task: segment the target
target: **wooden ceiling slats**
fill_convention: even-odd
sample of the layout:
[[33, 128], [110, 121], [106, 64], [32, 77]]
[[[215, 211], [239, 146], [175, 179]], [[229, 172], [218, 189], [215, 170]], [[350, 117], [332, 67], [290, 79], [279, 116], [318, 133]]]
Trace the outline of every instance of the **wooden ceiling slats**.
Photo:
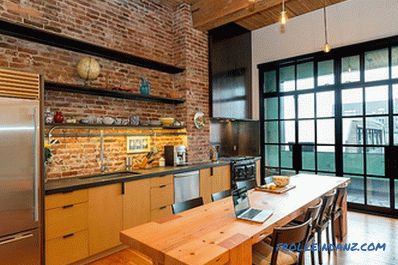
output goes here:
[[[236, 21], [236, 23], [250, 30], [255, 30], [259, 28], [273, 24], [278, 22], [282, 6], [278, 5], [257, 13], [261, 15], [261, 17], [266, 18], [260, 22], [257, 14], [254, 14]], [[286, 7], [288, 12], [288, 17], [290, 18], [304, 14], [318, 9], [323, 8], [323, 0], [291, 0], [286, 3]], [[326, 3], [328, 5], [332, 5], [346, 0], [327, 0]]]
[[194, 0], [192, 6], [194, 26], [195, 28], [206, 31], [228, 23], [237, 21], [254, 15], [257, 13], [281, 4], [281, 0], [259, 0], [253, 5], [247, 0], [216, 0], [218, 1], [210, 0]]
[[[157, 0], [175, 7], [182, 3], [191, 3], [192, 9], [194, 27], [200, 30], [205, 31], [218, 27], [231, 22], [234, 22], [250, 30], [254, 30], [266, 26], [279, 22], [282, 0], [257, 0], [255, 4], [250, 3], [249, 0]], [[323, 8], [324, 2], [323, 0], [285, 0], [289, 18], [304, 14], [318, 9]], [[326, 0], [326, 5], [331, 5], [347, 0]]]

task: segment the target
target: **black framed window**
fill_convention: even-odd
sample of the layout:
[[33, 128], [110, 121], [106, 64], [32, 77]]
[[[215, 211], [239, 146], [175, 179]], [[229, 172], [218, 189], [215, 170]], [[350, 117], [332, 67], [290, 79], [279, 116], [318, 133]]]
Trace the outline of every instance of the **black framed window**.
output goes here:
[[391, 38], [335, 49], [328, 54], [321, 52], [259, 65], [261, 95], [260, 99], [262, 126], [263, 175], [305, 173], [345, 176], [352, 178], [352, 183], [349, 187], [349, 201], [351, 207], [387, 213], [397, 213], [397, 184], [398, 174], [389, 172], [386, 168], [389, 163], [398, 163], [398, 157], [392, 157], [387, 149], [398, 148], [398, 37]]

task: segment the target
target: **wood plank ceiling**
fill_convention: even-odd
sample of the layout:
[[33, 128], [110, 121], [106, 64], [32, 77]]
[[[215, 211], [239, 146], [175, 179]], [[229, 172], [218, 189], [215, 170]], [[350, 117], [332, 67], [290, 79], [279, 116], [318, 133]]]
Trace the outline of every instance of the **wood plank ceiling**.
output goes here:
[[[247, 0], [175, 0], [173, 1], [188, 2], [192, 3], [192, 8], [194, 27], [203, 31], [207, 31], [231, 22], [234, 22], [243, 27], [249, 30], [253, 30], [278, 22], [281, 9], [282, 0], [256, 0], [254, 4]], [[286, 7], [289, 18], [307, 13], [323, 7], [324, 0], [286, 0]], [[326, 0], [326, 4], [329, 6], [346, 0]]]

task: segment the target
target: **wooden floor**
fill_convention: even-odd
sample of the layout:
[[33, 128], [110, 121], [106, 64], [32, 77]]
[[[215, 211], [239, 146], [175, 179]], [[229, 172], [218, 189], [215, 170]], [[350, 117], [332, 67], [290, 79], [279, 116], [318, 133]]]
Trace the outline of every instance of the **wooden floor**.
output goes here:
[[[364, 252], [360, 251], [356, 252], [343, 252], [341, 251], [333, 253], [329, 256], [325, 251], [323, 255], [323, 264], [328, 265], [339, 265], [343, 264], [352, 265], [398, 265], [398, 219], [394, 219], [358, 213], [350, 212], [348, 214], [348, 234], [346, 242], [349, 243], [357, 243], [361, 244], [374, 242], [375, 243], [386, 243], [386, 251], [370, 252]], [[123, 265], [121, 264], [133, 265], [137, 264], [134, 259], [131, 250], [127, 249], [92, 263], [92, 265]], [[307, 253], [306, 264], [311, 264], [309, 257], [309, 253]]]

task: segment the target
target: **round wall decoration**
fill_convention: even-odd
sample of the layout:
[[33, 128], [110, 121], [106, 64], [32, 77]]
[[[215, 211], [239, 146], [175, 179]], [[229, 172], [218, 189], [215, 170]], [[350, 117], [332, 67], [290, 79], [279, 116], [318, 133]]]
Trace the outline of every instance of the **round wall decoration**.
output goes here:
[[196, 114], [195, 112], [194, 119], [194, 123], [196, 128], [201, 129], [205, 126], [206, 122], [206, 120], [205, 116], [203, 112], [197, 112]]
[[77, 67], [77, 71], [79, 75], [82, 79], [89, 80], [93, 80], [97, 78], [99, 76], [101, 68], [100, 65], [96, 59], [89, 57], [84, 57], [78, 62]]

